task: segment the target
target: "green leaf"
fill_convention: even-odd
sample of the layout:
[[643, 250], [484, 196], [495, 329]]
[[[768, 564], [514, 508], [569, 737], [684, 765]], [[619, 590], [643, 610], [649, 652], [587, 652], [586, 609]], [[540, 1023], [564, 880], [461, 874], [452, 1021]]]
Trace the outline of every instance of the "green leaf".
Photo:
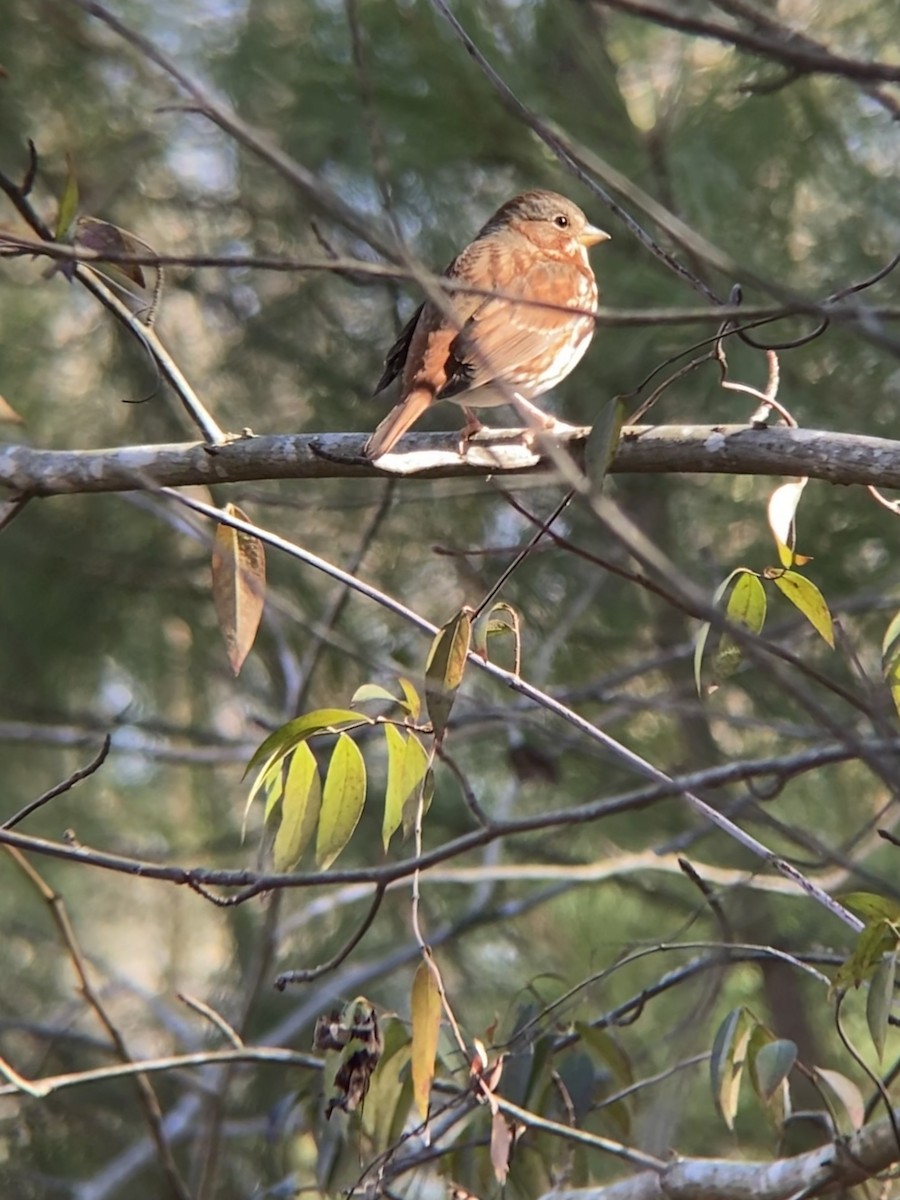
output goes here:
[[407, 733], [387, 723], [384, 727], [388, 756], [388, 766], [382, 834], [383, 845], [386, 852], [393, 835], [402, 823], [407, 806], [411, 803], [417, 806], [422, 784], [428, 770], [429, 760], [428, 755], [415, 733]]
[[786, 570], [766, 573], [775, 585], [807, 619], [833, 650], [834, 647], [834, 635], [831, 615], [823, 596], [815, 584], [797, 572]]
[[272, 756], [262, 767], [248, 794], [242, 818], [241, 835], [242, 841], [246, 833], [246, 824], [250, 809], [255, 798], [260, 791], [267, 791], [264, 819], [267, 820], [273, 809], [281, 798], [283, 784], [282, 773], [282, 763], [280, 757]]
[[411, 1055], [411, 1045], [405, 1024], [394, 1018], [384, 1029], [384, 1050], [380, 1061], [371, 1078], [362, 1116], [362, 1126], [371, 1138], [375, 1152], [380, 1154], [393, 1144], [404, 1126], [412, 1101], [412, 1090], [409, 1066]]
[[609, 402], [603, 404], [587, 439], [585, 446], [585, 472], [589, 480], [591, 495], [596, 496], [600, 494], [610, 467], [615, 457], [626, 417], [626, 399], [621, 396], [616, 396]]
[[[556, 1050], [554, 1037], [549, 1033], [536, 1038], [530, 1048], [532, 1056], [520, 1103], [524, 1106], [529, 1105], [536, 1093], [544, 1082], [550, 1079]], [[503, 1078], [503, 1093], [508, 1097], [507, 1083], [509, 1072], [515, 1061], [515, 1054], [505, 1067]]]
[[[766, 618], [767, 604], [764, 586], [756, 574], [742, 568], [737, 571], [737, 578], [728, 600], [725, 611], [726, 618], [734, 624], [742, 626], [754, 634], [760, 634]], [[733, 674], [742, 661], [743, 653], [738, 643], [726, 632], [722, 637], [714, 659], [714, 676], [720, 683]]]
[[878, 894], [862, 891], [840, 894], [836, 897], [842, 905], [866, 922], [876, 919], [900, 923], [900, 902]]
[[574, 1050], [567, 1053], [558, 1060], [556, 1067], [556, 1073], [561, 1080], [568, 1095], [568, 1100], [574, 1112], [575, 1124], [580, 1127], [585, 1117], [590, 1111], [593, 1104], [596, 1080], [595, 1068], [589, 1055], [582, 1050]]
[[746, 1061], [750, 1070], [750, 1081], [758, 1097], [766, 1108], [767, 1115], [774, 1123], [776, 1128], [782, 1129], [791, 1111], [791, 1090], [786, 1078], [797, 1059], [797, 1046], [787, 1040], [776, 1038], [774, 1033], [757, 1022], [751, 1034], [746, 1053]]
[[314, 832], [318, 821], [322, 799], [322, 789], [315, 758], [307, 743], [302, 743], [292, 754], [285, 775], [281, 804], [281, 819], [274, 843], [273, 854], [274, 870], [279, 871], [291, 871], [300, 859]]
[[756, 1018], [742, 1006], [731, 1011], [719, 1027], [714, 1038], [710, 1061], [711, 1084], [714, 1102], [729, 1130], [733, 1130], [738, 1106], [740, 1085], [746, 1060], [747, 1048], [752, 1031], [757, 1024]]
[[867, 1025], [880, 1062], [883, 1058], [886, 1036], [894, 999], [897, 963], [897, 949], [893, 953], [883, 956], [873, 972], [867, 997], [866, 1012]]
[[67, 167], [66, 178], [59, 204], [54, 240], [59, 243], [65, 239], [75, 219], [79, 202], [79, 192], [73, 157], [66, 152], [66, 161]]
[[513, 634], [515, 653], [514, 674], [520, 674], [521, 641], [519, 615], [511, 605], [500, 601], [476, 618], [472, 626], [472, 648], [488, 661], [488, 642], [490, 637], [497, 634]]
[[890, 689], [891, 694], [896, 710], [900, 714], [900, 613], [897, 613], [889, 624], [884, 636], [882, 646], [882, 666], [883, 676]]
[[756, 635], [762, 630], [766, 616], [767, 606], [765, 590], [761, 581], [755, 573], [741, 568], [726, 607], [726, 619], [747, 629]]
[[407, 739], [403, 732], [391, 724], [385, 724], [384, 729], [388, 759], [388, 767], [382, 830], [383, 849], [387, 852], [392, 836], [401, 825], [403, 806], [406, 796], [404, 789], [405, 779], [405, 763], [407, 747]]
[[871, 979], [885, 954], [891, 953], [897, 948], [900, 938], [896, 924], [890, 921], [876, 918], [866, 925], [859, 935], [853, 952], [836, 973], [834, 987], [840, 989], [860, 985], [867, 980]]
[[788, 1039], [775, 1039], [769, 1031], [765, 1030], [766, 1038], [760, 1038], [755, 1046], [752, 1037], [748, 1058], [751, 1080], [755, 1091], [764, 1104], [769, 1104], [785, 1082], [797, 1059], [797, 1045]]
[[277, 759], [282, 757], [308, 738], [321, 733], [333, 733], [347, 726], [358, 726], [375, 723], [371, 718], [348, 709], [327, 708], [312, 711], [287, 723], [269, 735], [257, 749], [245, 768], [244, 777], [263, 762], [267, 768]]
[[[702, 697], [703, 693], [702, 682], [702, 661], [711, 628], [710, 622], [704, 622], [699, 628], [695, 644], [693, 659], [694, 679], [698, 696]], [[718, 605], [733, 580], [749, 569], [741, 567], [732, 571], [713, 593], [712, 605]]]
[[767, 513], [769, 524], [774, 536], [781, 565], [787, 569], [795, 563], [795, 522], [796, 510], [808, 479], [804, 477], [799, 477], [777, 487], [770, 497]]
[[341, 733], [338, 737], [330, 762], [323, 790], [316, 845], [316, 864], [325, 871], [344, 849], [357, 825], [363, 810], [366, 791], [366, 771], [363, 757], [355, 743], [346, 733]]
[[351, 706], [372, 701], [388, 702], [406, 708], [405, 702], [401, 700], [383, 687], [377, 684], [367, 683], [357, 688], [350, 700]]
[[592, 1051], [599, 1061], [610, 1073], [617, 1085], [621, 1088], [630, 1086], [634, 1081], [633, 1071], [630, 1059], [619, 1043], [607, 1030], [596, 1028], [584, 1022], [575, 1022], [575, 1030], [587, 1048]]
[[703, 694], [702, 679], [702, 663], [707, 641], [711, 630], [710, 622], [704, 622], [699, 629], [695, 643], [693, 657], [693, 666], [695, 687], [698, 695], [702, 698]]
[[429, 964], [423, 961], [419, 964], [413, 982], [411, 1000], [412, 1049], [411, 1054], [412, 1066], [413, 1096], [418, 1113], [423, 1120], [427, 1119], [440, 1030], [441, 1002], [437, 984]]
[[404, 838], [409, 838], [414, 831], [420, 803], [421, 803], [423, 819], [430, 808], [434, 792], [434, 775], [429, 765], [430, 759], [422, 744], [416, 738], [412, 738], [408, 751], [413, 764], [410, 768], [411, 772], [422, 771], [421, 791], [417, 788], [410, 791], [404, 804], [402, 816], [403, 834]]
[[398, 680], [406, 701], [406, 705], [411, 719], [414, 722], [418, 721], [421, 712], [422, 704], [421, 699], [417, 690], [409, 679], [401, 676]]
[[464, 608], [442, 627], [434, 639], [427, 659], [425, 675], [425, 689], [426, 703], [436, 742], [442, 741], [451, 709], [458, 689], [462, 681], [471, 638], [471, 610]]

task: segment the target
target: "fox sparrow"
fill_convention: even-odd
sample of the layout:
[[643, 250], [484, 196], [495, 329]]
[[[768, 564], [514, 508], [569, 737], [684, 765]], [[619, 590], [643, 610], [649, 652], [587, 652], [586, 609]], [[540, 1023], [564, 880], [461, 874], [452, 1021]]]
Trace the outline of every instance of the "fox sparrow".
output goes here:
[[[566, 428], [529, 402], [555, 386], [579, 363], [593, 335], [594, 321], [589, 315], [597, 308], [597, 287], [586, 249], [610, 236], [589, 224], [583, 212], [567, 198], [553, 192], [536, 190], [522, 193], [502, 206], [444, 272], [446, 278], [500, 296], [451, 292], [442, 310], [430, 302], [420, 305], [388, 353], [376, 395], [402, 373], [401, 399], [370, 436], [364, 454], [373, 460], [388, 452], [426, 409], [438, 401], [450, 398], [461, 404], [466, 416], [466, 434], [481, 427], [468, 406], [495, 406], [515, 400], [517, 411], [538, 429]], [[576, 314], [566, 312], [567, 307], [582, 310]]]

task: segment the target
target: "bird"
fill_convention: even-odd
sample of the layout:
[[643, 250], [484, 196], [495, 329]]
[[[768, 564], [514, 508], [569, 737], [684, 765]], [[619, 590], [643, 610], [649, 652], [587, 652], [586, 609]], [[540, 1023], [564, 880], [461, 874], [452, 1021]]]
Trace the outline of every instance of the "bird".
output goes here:
[[441, 306], [427, 300], [414, 313], [387, 354], [375, 396], [401, 376], [401, 398], [369, 437], [363, 452], [371, 462], [390, 452], [407, 430], [431, 405], [449, 398], [462, 405], [466, 420], [460, 444], [482, 426], [470, 409], [513, 402], [520, 416], [535, 428], [558, 432], [570, 428], [531, 404], [532, 399], [555, 387], [578, 364], [593, 337], [598, 290], [586, 250], [611, 236], [592, 225], [578, 205], [552, 190], [529, 190], [504, 203], [443, 273], [448, 280], [479, 289], [479, 295], [460, 290], [449, 292]]

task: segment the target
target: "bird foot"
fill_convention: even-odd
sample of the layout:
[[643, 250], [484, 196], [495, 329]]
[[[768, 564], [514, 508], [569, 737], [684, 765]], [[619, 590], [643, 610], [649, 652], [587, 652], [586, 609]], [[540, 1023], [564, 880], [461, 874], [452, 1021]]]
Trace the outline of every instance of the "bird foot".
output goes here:
[[462, 406], [465, 417], [465, 425], [459, 434], [458, 445], [458, 452], [461, 458], [465, 457], [469, 442], [473, 436], [485, 428], [469, 407]]

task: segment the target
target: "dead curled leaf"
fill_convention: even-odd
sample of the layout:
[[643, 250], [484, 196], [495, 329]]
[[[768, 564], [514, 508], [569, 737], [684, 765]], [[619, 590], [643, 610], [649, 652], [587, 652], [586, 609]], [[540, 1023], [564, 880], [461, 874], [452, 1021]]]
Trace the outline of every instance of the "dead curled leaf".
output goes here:
[[[249, 534], [222, 523], [217, 526], [212, 558], [212, 592], [217, 618], [225, 640], [229, 661], [235, 676], [239, 672], [254, 642], [264, 609], [266, 578], [265, 550], [261, 541]], [[236, 505], [228, 503], [224, 510], [226, 515], [245, 521], [250, 519]]]
[[491, 1164], [494, 1170], [495, 1176], [500, 1184], [505, 1184], [509, 1170], [509, 1161], [513, 1140], [513, 1131], [507, 1120], [501, 1112], [495, 1111], [492, 1118], [490, 1149]]
[[335, 1108], [352, 1113], [364, 1099], [373, 1073], [385, 1048], [375, 1008], [363, 997], [358, 997], [342, 1009], [334, 1009], [326, 1016], [320, 1016], [317, 1020], [314, 1033], [313, 1048], [326, 1056], [326, 1081], [331, 1076], [330, 1085], [326, 1084], [327, 1095], [325, 1113], [327, 1120]]

